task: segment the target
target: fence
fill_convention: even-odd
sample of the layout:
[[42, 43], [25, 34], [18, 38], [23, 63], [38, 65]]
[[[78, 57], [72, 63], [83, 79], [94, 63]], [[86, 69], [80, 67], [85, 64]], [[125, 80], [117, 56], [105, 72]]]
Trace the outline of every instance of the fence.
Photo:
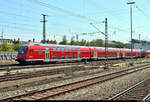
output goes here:
[[15, 61], [16, 57], [17, 59], [17, 54], [19, 53], [16, 52], [0, 52], [0, 62], [9, 61]]

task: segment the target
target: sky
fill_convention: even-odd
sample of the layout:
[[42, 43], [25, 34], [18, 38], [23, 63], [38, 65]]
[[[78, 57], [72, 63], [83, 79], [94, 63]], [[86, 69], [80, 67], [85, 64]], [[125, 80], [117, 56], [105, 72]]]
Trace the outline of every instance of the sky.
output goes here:
[[[105, 33], [105, 25], [103, 21], [107, 18], [108, 20], [108, 34], [109, 40], [113, 40], [120, 41], [126, 43], [130, 40], [130, 5], [127, 5], [127, 2], [129, 2], [132, 0], [0, 0], [0, 36], [3, 31], [4, 35], [4, 38], [11, 39], [16, 39], [21, 38], [19, 39], [25, 41], [32, 40], [34, 37], [36, 42], [40, 42], [43, 38], [42, 31], [43, 33], [43, 26], [42, 22], [43, 16], [40, 14], [46, 14], [46, 21], [47, 19], [46, 26], [46, 39], [52, 40], [61, 41], [63, 36], [66, 35], [69, 41], [73, 36], [75, 41], [78, 34], [78, 40], [84, 39], [88, 41], [94, 40], [99, 38], [104, 40], [105, 38], [103, 34], [99, 33], [94, 33], [100, 31]], [[135, 39], [139, 39], [139, 33], [141, 36], [140, 40], [145, 40], [150, 41], [150, 5], [150, 0], [134, 0], [135, 4], [132, 5], [133, 37]], [[98, 30], [93, 27], [90, 23], [99, 29]], [[85, 35], [82, 33], [88, 33]]]

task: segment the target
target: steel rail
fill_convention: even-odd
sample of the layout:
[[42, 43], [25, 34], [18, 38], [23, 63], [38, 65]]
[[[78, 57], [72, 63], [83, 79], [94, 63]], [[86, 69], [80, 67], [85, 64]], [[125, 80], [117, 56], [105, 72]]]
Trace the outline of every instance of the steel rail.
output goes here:
[[[37, 93], [44, 92], [47, 90], [55, 89], [58, 88], [62, 87], [62, 90], [64, 86], [68, 86], [68, 88], [70, 84], [71, 85], [79, 83], [79, 86], [81, 87], [73, 88], [71, 90], [71, 86], [70, 89], [67, 91], [68, 90], [60, 91], [61, 92], [57, 91], [58, 93], [53, 94], [49, 96], [45, 96], [41, 98], [37, 98], [37, 100], [44, 99], [49, 97], [53, 97], [58, 95], [63, 94], [67, 92], [68, 92], [78, 89], [92, 85], [98, 83], [113, 79], [118, 77], [123, 76], [127, 74], [133, 73], [138, 71], [141, 70], [148, 68], [150, 68], [150, 64], [149, 66], [145, 66], [141, 68], [141, 66], [139, 69], [135, 68], [135, 70], [131, 69], [126, 70], [113, 73], [105, 75], [92, 78], [76, 82], [63, 85], [55, 87], [49, 89], [48, 87], [48, 89], [36, 91], [32, 92], [32, 91], [29, 93], [23, 94], [25, 95], [16, 96], [5, 99], [5, 100], [10, 99], [16, 99], [18, 96], [18, 98], [24, 96], [32, 95]], [[98, 78], [105, 78], [100, 80], [101, 79]], [[87, 81], [87, 82], [85, 85], [84, 83]], [[98, 81], [94, 81], [94, 79], [96, 80]], [[82, 84], [80, 83], [83, 82]], [[107, 75], [107, 79], [106, 77]]]
[[138, 86], [144, 83], [143, 82], [145, 82], [149, 80], [150, 80], [150, 77], [146, 79], [141, 81], [141, 82], [140, 82], [129, 88], [123, 91], [122, 91], [114, 96], [108, 99], [109, 100], [114, 100], [118, 98], [122, 95], [123, 95], [131, 90], [132, 90]]

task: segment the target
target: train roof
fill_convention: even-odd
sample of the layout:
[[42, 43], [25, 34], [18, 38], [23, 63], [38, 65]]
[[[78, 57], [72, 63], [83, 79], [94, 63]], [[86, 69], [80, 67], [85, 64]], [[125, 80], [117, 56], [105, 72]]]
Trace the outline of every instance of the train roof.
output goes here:
[[[28, 43], [28, 44], [24, 44], [23, 46], [34, 46], [35, 45], [36, 46], [78, 47], [78, 48], [89, 48], [88, 46], [78, 46], [78, 45], [59, 45], [59, 44], [42, 44], [42, 43]], [[90, 48], [91, 48], [91, 47]]]
[[[35, 46], [33, 45], [38, 46], [50, 46], [63, 47], [72, 47], [85, 48], [94, 48], [101, 49], [105, 49], [105, 47], [99, 47], [89, 46], [85, 46], [71, 45], [65, 45], [53, 44], [49, 44], [35, 43], [30, 43], [22, 45], [25, 46]], [[110, 48], [110, 47], [107, 49], [118, 50], [124, 50], [129, 51], [132, 49], [122, 48]], [[133, 49], [133, 51], [141, 51], [141, 49]]]

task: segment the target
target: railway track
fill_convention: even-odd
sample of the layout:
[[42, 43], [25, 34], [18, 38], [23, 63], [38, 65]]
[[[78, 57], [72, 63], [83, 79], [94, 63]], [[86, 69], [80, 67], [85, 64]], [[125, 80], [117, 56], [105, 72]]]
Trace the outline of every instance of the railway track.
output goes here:
[[[99, 65], [103, 65], [104, 63], [105, 62], [101, 63], [95, 63], [94, 64], [92, 63], [87, 64], [90, 65], [88, 64], [93, 65], [91, 66], [86, 68], [82, 65], [75, 65], [77, 64], [67, 67], [64, 66], [64, 68], [50, 69], [50, 68], [46, 70], [41, 71], [37, 71], [33, 72], [23, 73], [11, 74], [0, 76], [0, 82], [8, 81], [17, 80], [30, 78], [44, 76], [53, 75], [57, 74], [64, 73], [65, 70], [71, 70], [72, 72], [79, 71], [89, 70], [92, 69], [92, 70], [100, 68], [99, 67]], [[109, 61], [108, 65], [109, 63], [109, 65], [118, 63], [119, 62], [115, 60], [113, 61]]]
[[[0, 65], [0, 71], [6, 71], [7, 67], [8, 68], [11, 70], [27, 69], [32, 68], [36, 68], [47, 67], [60, 66], [69, 65], [84, 64], [84, 62], [68, 62], [70, 63], [66, 62], [61, 62], [58, 64], [59, 63], [55, 64], [47, 64], [49, 63], [42, 65], [44, 64], [39, 64], [25, 65], [14, 64], [6, 65]], [[119, 62], [127, 62], [131, 60], [129, 59], [124, 59], [126, 60], [119, 59], [117, 60], [108, 60], [108, 63], [111, 64], [115, 63], [116, 61]], [[89, 63], [92, 63], [90, 64], [94, 63], [98, 63], [102, 65], [106, 62], [101, 60], [99, 61], [89, 61]], [[136, 59], [133, 60], [136, 61]], [[141, 57], [140, 59], [142, 59]]]
[[105, 81], [106, 81], [119, 77], [129, 74], [142, 70], [148, 68], [150, 68], [150, 64], [146, 64], [146, 65], [136, 67], [136, 68], [124, 70], [122, 71], [116, 72], [109, 74], [101, 76], [99, 76], [91, 78], [84, 80], [77, 81], [75, 82], [69, 83], [55, 87], [45, 89], [36, 91], [38, 90], [31, 91], [28, 93], [23, 94], [18, 96], [15, 96], [4, 99], [2, 100], [43, 100], [52, 98], [52, 99], [56, 97], [57, 96], [61, 97], [59, 96], [66, 94], [64, 93], [69, 93], [69, 92], [77, 90], [93, 85], [104, 82]]
[[[5, 68], [10, 68], [12, 70], [27, 69], [30, 68], [35, 68], [48, 67], [58, 66], [62, 66], [65, 65], [66, 63], [62, 63], [58, 64], [43, 64], [45, 65], [41, 64], [39, 64], [35, 65], [37, 64], [29, 65], [23, 65], [25, 66], [17, 64], [5, 65], [0, 65], [0, 71], [4, 71], [7, 69]], [[67, 64], [68, 65], [74, 65], [77, 63], [67, 63]], [[82, 62], [77, 62], [80, 63], [84, 63]]]
[[109, 100], [138, 100], [145, 101], [149, 99], [150, 97], [150, 77], [142, 81], [127, 89], [123, 91], [108, 99]]

